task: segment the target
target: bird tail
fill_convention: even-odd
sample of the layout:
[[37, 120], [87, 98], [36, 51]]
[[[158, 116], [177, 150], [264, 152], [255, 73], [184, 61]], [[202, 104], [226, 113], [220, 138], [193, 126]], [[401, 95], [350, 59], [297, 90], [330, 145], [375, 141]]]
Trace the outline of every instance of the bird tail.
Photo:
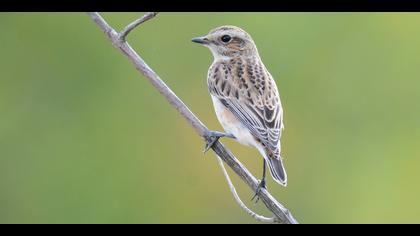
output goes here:
[[278, 158], [268, 157], [265, 158], [270, 170], [271, 175], [276, 182], [285, 187], [287, 186], [287, 175], [284, 167], [282, 163], [281, 157], [279, 156]]

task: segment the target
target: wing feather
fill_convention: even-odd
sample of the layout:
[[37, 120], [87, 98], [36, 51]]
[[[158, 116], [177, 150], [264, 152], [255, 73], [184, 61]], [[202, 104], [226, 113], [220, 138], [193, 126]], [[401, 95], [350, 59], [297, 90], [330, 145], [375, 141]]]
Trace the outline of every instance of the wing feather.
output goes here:
[[[253, 73], [252, 75], [236, 78], [231, 74], [235, 73], [235, 67], [230, 68], [226, 65], [220, 65], [220, 73], [209, 77], [217, 79], [208, 80], [210, 92], [221, 101], [221, 103], [231, 111], [251, 133], [259, 141], [275, 155], [273, 157], [279, 158], [280, 152], [280, 142], [281, 132], [283, 128], [283, 112], [276, 85], [269, 72], [259, 73]], [[256, 81], [265, 81], [259, 83], [251, 81], [250, 78], [252, 78]], [[223, 73], [222, 70], [230, 72], [231, 73]], [[216, 80], [218, 79], [222, 80], [222, 83]], [[229, 90], [226, 89], [228, 86]]]

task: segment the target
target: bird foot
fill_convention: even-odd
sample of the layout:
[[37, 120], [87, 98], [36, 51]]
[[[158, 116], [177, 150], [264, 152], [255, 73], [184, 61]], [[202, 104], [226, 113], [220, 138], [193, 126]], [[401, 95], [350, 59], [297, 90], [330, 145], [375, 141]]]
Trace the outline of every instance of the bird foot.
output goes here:
[[265, 179], [262, 179], [259, 183], [255, 192], [252, 198], [251, 197], [251, 201], [252, 201], [256, 198], [255, 204], [258, 203], [259, 199], [260, 199], [258, 195], [261, 191], [261, 189], [266, 189], [266, 184]]
[[221, 132], [215, 131], [208, 131], [204, 136], [204, 137], [206, 141], [205, 149], [204, 149], [203, 153], [206, 153], [209, 149], [213, 147], [216, 142], [222, 137], [235, 138], [233, 135]]

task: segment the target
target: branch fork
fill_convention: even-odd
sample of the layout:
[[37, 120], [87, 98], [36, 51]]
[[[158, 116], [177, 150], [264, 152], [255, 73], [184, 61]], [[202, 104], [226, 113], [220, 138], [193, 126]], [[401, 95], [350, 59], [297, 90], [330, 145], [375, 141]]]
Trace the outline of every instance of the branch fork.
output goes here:
[[[132, 48], [126, 41], [128, 34], [134, 29], [143, 23], [155, 17], [159, 13], [155, 12], [149, 12], [145, 14], [140, 18], [127, 25], [122, 31], [118, 33], [103, 19], [99, 13], [95, 12], [87, 13], [91, 18], [102, 30], [115, 47], [122, 51], [132, 63], [139, 72], [143, 74], [146, 78], [189, 123], [199, 136], [208, 142], [208, 134], [212, 132], [202, 123], [164, 82], [160, 78], [146, 63]], [[250, 216], [259, 221], [269, 223], [297, 224], [298, 223], [289, 211], [272, 196], [265, 188], [258, 192], [258, 196], [268, 209], [274, 216], [270, 218], [259, 215], [250, 210], [242, 201], [239, 197], [231, 180], [224, 166], [223, 161], [255, 192], [258, 185], [258, 181], [234, 156], [234, 155], [217, 140], [209, 147], [215, 152], [220, 166], [228, 183], [230, 189], [236, 201]]]

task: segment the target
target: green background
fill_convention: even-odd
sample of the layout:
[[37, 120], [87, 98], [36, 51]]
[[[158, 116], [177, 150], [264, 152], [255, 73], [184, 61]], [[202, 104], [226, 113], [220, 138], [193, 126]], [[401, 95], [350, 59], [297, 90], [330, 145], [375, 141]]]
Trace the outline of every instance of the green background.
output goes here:
[[[235, 202], [212, 152], [202, 156], [203, 142], [185, 121], [109, 41], [85, 13], [1, 13], [0, 18], [0, 175], [0, 223], [255, 223]], [[294, 215], [302, 223], [420, 223], [420, 147], [420, 13], [162, 13], [128, 35], [130, 44], [208, 127], [221, 131], [206, 86], [207, 70], [213, 59], [208, 49], [190, 42], [191, 38], [205, 34], [211, 29], [224, 24], [240, 26], [252, 35], [264, 62], [278, 84], [285, 113], [282, 143], [289, 183], [286, 189], [269, 178], [268, 188]], [[258, 178], [261, 173], [262, 161], [257, 151], [228, 140], [222, 140]], [[142, 14], [138, 13], [104, 13], [106, 20], [118, 30]], [[269, 216], [261, 202], [255, 205], [249, 201], [253, 193], [236, 177], [232, 177], [244, 202], [257, 212]]]

